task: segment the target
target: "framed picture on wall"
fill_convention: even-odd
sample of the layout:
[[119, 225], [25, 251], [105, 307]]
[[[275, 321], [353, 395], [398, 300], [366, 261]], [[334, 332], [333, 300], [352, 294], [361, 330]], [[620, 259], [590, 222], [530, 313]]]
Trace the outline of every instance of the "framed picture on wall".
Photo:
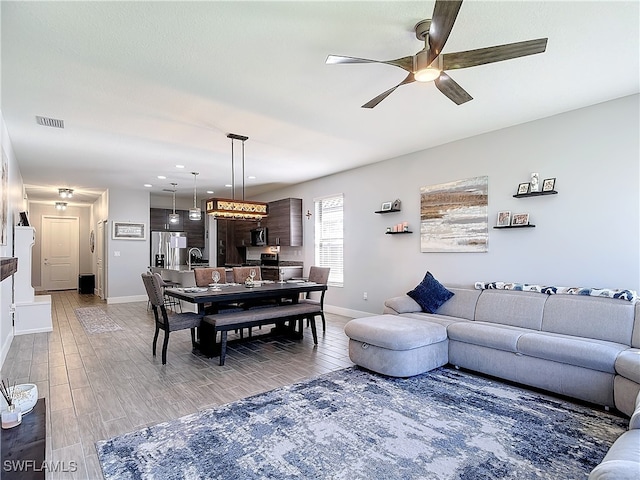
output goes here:
[[519, 195], [529, 193], [530, 189], [530, 183], [520, 183], [518, 187], [517, 194]]
[[126, 240], [124, 239], [133, 240], [146, 240], [146, 225], [143, 223], [137, 223], [121, 222], [113, 221], [112, 239]]
[[503, 212], [498, 212], [497, 221], [496, 227], [497, 226], [509, 226], [511, 223], [511, 212], [509, 211], [501, 211]]
[[527, 213], [518, 213], [520, 214], [515, 214], [513, 215], [511, 225], [515, 226], [519, 226], [528, 225], [529, 223], [529, 214]]
[[550, 179], [545, 179], [543, 180], [542, 191], [544, 192], [553, 191], [555, 188], [555, 184], [556, 178], [548, 178]]

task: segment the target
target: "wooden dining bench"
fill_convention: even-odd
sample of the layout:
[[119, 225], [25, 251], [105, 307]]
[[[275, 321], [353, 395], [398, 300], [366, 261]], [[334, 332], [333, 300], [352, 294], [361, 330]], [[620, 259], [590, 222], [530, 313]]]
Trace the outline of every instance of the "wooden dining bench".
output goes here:
[[[293, 321], [306, 319], [310, 321], [314, 344], [318, 344], [315, 320], [315, 315], [319, 314], [317, 305], [301, 303], [290, 303], [280, 305], [208, 315], [202, 318], [203, 335], [210, 335], [206, 333], [207, 327], [212, 327], [213, 344], [216, 344], [217, 332], [221, 332], [220, 355], [220, 366], [224, 365], [226, 353], [228, 331], [259, 326], [289, 320]], [[214, 356], [211, 350], [209, 356]], [[201, 341], [206, 340], [202, 337]]]

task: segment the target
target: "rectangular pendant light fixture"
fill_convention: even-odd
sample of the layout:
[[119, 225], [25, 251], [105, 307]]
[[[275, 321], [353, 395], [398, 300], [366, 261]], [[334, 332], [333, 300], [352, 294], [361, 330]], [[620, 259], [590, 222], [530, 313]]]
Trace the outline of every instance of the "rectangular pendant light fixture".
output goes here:
[[[235, 134], [228, 134], [227, 138], [231, 138], [232, 181], [232, 199], [218, 198], [211, 198], [206, 201], [206, 213], [216, 218], [243, 220], [258, 220], [268, 215], [268, 207], [266, 203], [260, 202], [248, 201], [244, 200], [244, 143], [249, 137]], [[233, 145], [234, 140], [240, 140], [242, 143], [242, 176], [243, 180], [242, 187], [242, 200], [235, 200], [235, 193], [234, 156]]]

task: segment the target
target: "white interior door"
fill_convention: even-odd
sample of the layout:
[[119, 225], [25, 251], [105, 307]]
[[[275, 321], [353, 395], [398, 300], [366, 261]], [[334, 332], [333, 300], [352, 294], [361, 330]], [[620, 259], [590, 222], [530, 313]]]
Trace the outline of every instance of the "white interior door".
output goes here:
[[79, 222], [77, 217], [65, 217], [43, 216], [41, 237], [42, 247], [41, 255], [42, 261], [42, 285], [45, 290], [59, 290], [76, 289], [78, 284], [79, 240]]
[[96, 247], [97, 280], [97, 292], [99, 297], [103, 299], [105, 298], [104, 283], [104, 256], [105, 234], [104, 221], [99, 221], [97, 226]]

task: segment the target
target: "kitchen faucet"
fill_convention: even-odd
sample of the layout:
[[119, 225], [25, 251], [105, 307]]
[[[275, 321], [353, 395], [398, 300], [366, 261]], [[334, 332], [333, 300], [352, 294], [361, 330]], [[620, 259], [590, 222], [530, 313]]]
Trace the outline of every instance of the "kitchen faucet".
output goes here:
[[191, 270], [191, 256], [193, 251], [196, 251], [197, 253], [197, 258], [202, 258], [202, 253], [200, 249], [196, 247], [193, 247], [189, 249], [188, 254], [188, 269]]

